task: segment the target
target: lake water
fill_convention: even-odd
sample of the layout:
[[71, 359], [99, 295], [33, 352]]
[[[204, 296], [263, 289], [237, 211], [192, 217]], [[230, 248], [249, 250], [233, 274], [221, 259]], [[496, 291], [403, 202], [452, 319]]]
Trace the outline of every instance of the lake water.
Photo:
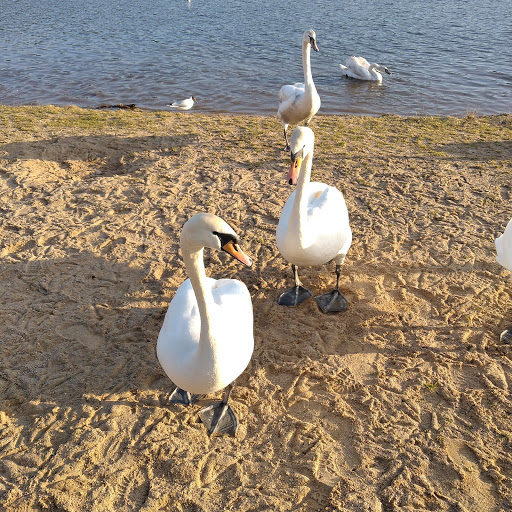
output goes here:
[[[194, 111], [273, 114], [277, 111], [277, 93], [282, 84], [303, 81], [301, 58], [301, 37], [304, 30], [314, 28], [320, 53], [311, 52], [313, 76], [322, 101], [321, 114], [377, 114], [421, 115], [425, 114], [462, 115], [474, 110], [481, 114], [508, 113], [512, 111], [512, 0], [245, 0], [0, 0], [0, 103], [9, 105], [32, 104], [74, 105], [92, 107], [103, 104], [134, 103], [143, 108], [165, 109], [168, 102], [193, 95], [198, 98]], [[387, 66], [394, 75], [385, 77], [382, 84], [349, 80], [341, 76], [339, 64], [353, 53]]]

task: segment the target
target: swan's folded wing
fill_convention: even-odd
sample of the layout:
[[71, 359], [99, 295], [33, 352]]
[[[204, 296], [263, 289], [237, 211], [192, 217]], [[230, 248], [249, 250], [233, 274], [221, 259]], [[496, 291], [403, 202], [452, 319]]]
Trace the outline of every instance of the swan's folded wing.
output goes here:
[[293, 102], [297, 94], [303, 93], [304, 89], [301, 89], [295, 85], [283, 85], [280, 90], [278, 96], [279, 103], [286, 103], [291, 100]]

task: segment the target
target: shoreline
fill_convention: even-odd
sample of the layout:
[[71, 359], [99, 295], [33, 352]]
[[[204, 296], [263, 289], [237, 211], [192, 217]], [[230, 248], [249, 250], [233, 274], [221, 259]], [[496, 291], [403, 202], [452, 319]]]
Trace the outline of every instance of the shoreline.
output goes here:
[[[0, 350], [0, 505], [12, 511], [59, 509], [69, 511], [118, 510], [291, 511], [474, 510], [497, 511], [512, 508], [512, 399], [512, 346], [500, 344], [498, 334], [512, 323], [512, 283], [510, 274], [495, 262], [494, 239], [502, 233], [512, 213], [512, 115], [475, 116], [316, 116], [310, 124], [316, 136], [312, 178], [340, 188], [347, 202], [354, 240], [342, 269], [341, 288], [349, 303], [349, 312], [338, 316], [323, 315], [311, 300], [292, 310], [276, 305], [277, 295], [291, 284], [291, 271], [275, 247], [275, 229], [284, 203], [292, 190], [285, 181], [289, 157], [283, 150], [282, 126], [275, 116], [86, 109], [54, 106], [0, 107], [0, 273], [3, 279], [0, 306], [4, 337]], [[240, 236], [243, 249], [254, 259], [254, 268], [244, 268], [216, 253], [205, 252], [207, 275], [242, 279], [253, 298], [255, 345], [253, 359], [234, 387], [231, 401], [241, 424], [236, 438], [209, 438], [197, 417], [198, 407], [176, 408], [166, 403], [171, 384], [155, 358], [156, 340], [169, 302], [186, 275], [177, 244], [182, 223], [197, 211], [211, 211], [228, 221]], [[305, 268], [300, 278], [316, 295], [334, 284], [334, 267]]]

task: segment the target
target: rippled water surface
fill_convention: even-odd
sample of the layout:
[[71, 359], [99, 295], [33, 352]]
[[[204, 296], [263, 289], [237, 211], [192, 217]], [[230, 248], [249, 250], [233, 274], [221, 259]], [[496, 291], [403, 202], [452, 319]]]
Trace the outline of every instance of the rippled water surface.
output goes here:
[[[103, 104], [132, 103], [151, 109], [165, 109], [168, 102], [193, 95], [197, 97], [196, 111], [274, 114], [277, 108], [277, 93], [281, 85], [303, 80], [301, 60], [301, 36], [305, 29], [314, 28], [320, 52], [312, 55], [313, 76], [322, 101], [321, 114], [357, 113], [370, 114], [393, 113], [401, 115], [429, 114], [462, 115], [472, 110], [482, 114], [512, 112], [512, 0], [350, 0], [304, 0], [123, 0], [0, 0], [0, 104], [45, 104], [95, 106]], [[379, 84], [341, 78], [339, 64], [352, 54], [365, 56], [369, 61], [386, 65], [394, 74]]]

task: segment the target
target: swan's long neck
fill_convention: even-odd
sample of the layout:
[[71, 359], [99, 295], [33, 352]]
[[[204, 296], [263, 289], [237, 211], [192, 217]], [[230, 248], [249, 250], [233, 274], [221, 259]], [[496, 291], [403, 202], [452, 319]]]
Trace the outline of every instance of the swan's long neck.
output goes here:
[[199, 356], [201, 352], [215, 353], [215, 339], [210, 314], [214, 302], [211, 290], [206, 284], [206, 276], [203, 258], [203, 248], [191, 247], [182, 245], [182, 253], [187, 272], [192, 285], [197, 302], [201, 323], [200, 337], [198, 351]]
[[296, 187], [295, 197], [290, 218], [291, 219], [290, 223], [297, 223], [294, 227], [298, 231], [301, 241], [304, 237], [306, 224], [308, 196], [306, 190], [307, 185], [310, 181], [312, 167], [313, 149], [311, 149], [302, 162]]
[[373, 78], [378, 79], [380, 74], [381, 73], [377, 72], [375, 68], [378, 66], [374, 63], [369, 66], [368, 70], [370, 74]]
[[306, 90], [315, 88], [312, 75], [310, 61], [311, 45], [307, 42], [303, 42], [302, 53], [302, 59], [304, 75], [304, 81]]

